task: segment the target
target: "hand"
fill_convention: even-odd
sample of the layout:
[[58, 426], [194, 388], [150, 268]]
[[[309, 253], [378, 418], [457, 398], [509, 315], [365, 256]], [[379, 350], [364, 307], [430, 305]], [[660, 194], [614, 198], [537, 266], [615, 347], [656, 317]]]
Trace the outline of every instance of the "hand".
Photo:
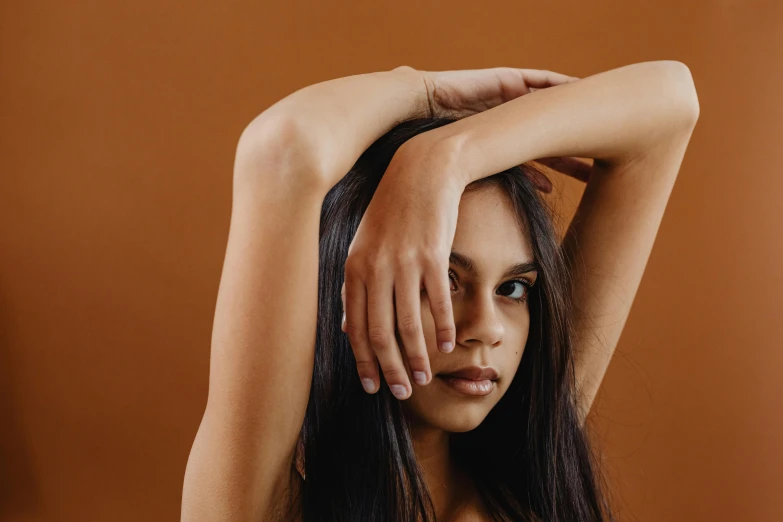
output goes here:
[[542, 89], [576, 81], [580, 78], [545, 70], [499, 67], [486, 69], [443, 71], [421, 71], [405, 66], [397, 69], [404, 69], [418, 73], [426, 88], [429, 112], [426, 117], [446, 117], [460, 119], [486, 110], [526, 94]]
[[[402, 399], [409, 397], [412, 389], [408, 371], [420, 386], [429, 383], [432, 378], [421, 322], [421, 290], [425, 290], [435, 326], [438, 348], [446, 354], [454, 348], [456, 336], [447, 274], [448, 256], [455, 232], [459, 202], [464, 187], [443, 182], [457, 176], [434, 176], [437, 168], [444, 173], [449, 160], [448, 151], [421, 151], [422, 147], [432, 147], [434, 142], [412, 139], [394, 156], [362, 220], [349, 250], [342, 293], [345, 316], [342, 330], [348, 334], [363, 384], [371, 393], [379, 389], [378, 361], [393, 394]], [[424, 114], [412, 113], [412, 117], [441, 117], [464, 118], [533, 91], [579, 79], [548, 71], [505, 68], [459, 71], [428, 72], [404, 66], [394, 70], [415, 82], [418, 77], [426, 89], [427, 108]], [[406, 176], [401, 173], [427, 171], [430, 185], [419, 176]], [[399, 330], [408, 370], [395, 335], [395, 327]], [[451, 171], [459, 166], [450, 164]], [[424, 144], [414, 147], [412, 142]]]
[[[460, 119], [504, 103], [517, 97], [550, 87], [577, 81], [581, 78], [545, 70], [525, 69], [502, 67], [488, 69], [445, 71], [421, 71], [404, 66], [397, 69], [405, 69], [419, 74], [426, 89], [428, 101], [428, 117], [448, 117]], [[565, 175], [587, 182], [592, 169], [590, 165], [575, 158], [564, 157], [560, 158], [543, 158], [536, 161]], [[531, 181], [544, 193], [549, 193], [553, 190], [550, 180], [541, 172], [532, 171]]]
[[[414, 138], [401, 147], [393, 158], [373, 197], [350, 246], [345, 267], [345, 283], [342, 290], [345, 318], [342, 330], [347, 333], [357, 362], [357, 369], [365, 389], [372, 393], [379, 389], [378, 361], [392, 392], [399, 399], [409, 398], [412, 389], [402, 353], [396, 339], [395, 326], [399, 331], [410, 373], [418, 385], [430, 383], [432, 376], [422, 325], [421, 308], [423, 289], [434, 320], [438, 348], [446, 354], [454, 349], [456, 336], [448, 277], [448, 260], [455, 233], [459, 203], [464, 187], [455, 182], [459, 177], [445, 175], [459, 166], [449, 162], [448, 154], [427, 142], [417, 147], [413, 147]], [[425, 170], [428, 176], [416, 175]]]
[[[541, 158], [534, 161], [570, 177], [577, 179], [584, 182], [588, 182], [592, 171], [592, 165], [584, 162], [576, 158], [564, 156], [564, 157]], [[525, 170], [525, 172], [537, 188], [545, 193], [551, 193], [552, 189], [552, 183], [543, 172], [531, 169], [532, 170]]]

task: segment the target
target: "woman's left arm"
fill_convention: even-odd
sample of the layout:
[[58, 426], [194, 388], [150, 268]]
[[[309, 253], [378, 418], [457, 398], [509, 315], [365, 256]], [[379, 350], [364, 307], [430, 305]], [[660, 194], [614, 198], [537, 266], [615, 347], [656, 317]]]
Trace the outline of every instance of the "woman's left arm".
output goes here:
[[574, 309], [577, 341], [575, 349], [580, 422], [584, 423], [620, 337], [645, 268], [674, 183], [699, 114], [699, 104], [690, 70], [678, 61], [659, 61], [634, 64], [587, 77], [581, 80], [535, 92], [416, 137], [406, 152], [439, 150], [449, 156], [448, 166], [458, 165], [458, 171], [451, 169], [443, 176], [460, 177], [459, 186], [537, 158], [565, 156], [595, 158], [593, 171], [562, 246], [574, 270]]

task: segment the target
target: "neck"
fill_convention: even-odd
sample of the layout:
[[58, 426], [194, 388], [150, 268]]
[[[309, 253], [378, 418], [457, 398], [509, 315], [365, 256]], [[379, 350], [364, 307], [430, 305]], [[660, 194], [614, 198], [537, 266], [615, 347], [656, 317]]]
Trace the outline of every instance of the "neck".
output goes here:
[[437, 519], [442, 520], [447, 520], [458, 512], [466, 500], [466, 475], [454, 462], [450, 454], [450, 434], [443, 430], [411, 421], [410, 426], [414, 449], [419, 464], [423, 471], [426, 484], [430, 494]]

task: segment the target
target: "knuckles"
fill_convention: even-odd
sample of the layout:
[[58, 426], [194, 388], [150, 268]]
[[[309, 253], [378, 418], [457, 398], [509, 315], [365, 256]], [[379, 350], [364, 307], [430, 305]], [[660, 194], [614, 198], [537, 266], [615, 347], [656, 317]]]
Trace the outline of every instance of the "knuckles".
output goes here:
[[367, 250], [361, 249], [355, 250], [348, 255], [345, 264], [345, 272], [363, 280], [374, 279], [391, 271], [406, 272], [417, 267], [421, 267], [423, 271], [443, 267], [442, 254], [431, 248], [421, 249], [411, 248], [389, 254], [383, 253], [381, 248], [368, 248]]
[[407, 379], [407, 375], [404, 368], [400, 368], [396, 366], [391, 366], [383, 367], [382, 365], [382, 370], [387, 382], [392, 383], [405, 382]]
[[375, 362], [372, 360], [363, 360], [357, 359], [356, 361], [357, 369], [361, 375], [371, 376], [374, 375], [376, 368]]
[[431, 298], [429, 302], [431, 310], [437, 315], [448, 315], [451, 311], [452, 304], [450, 299], [433, 299]]
[[387, 332], [385, 328], [379, 325], [374, 325], [369, 327], [368, 332], [368, 339], [372, 347], [377, 350], [387, 348], [391, 344], [392, 338], [389, 332]]
[[420, 317], [414, 317], [411, 315], [405, 315], [398, 318], [398, 330], [402, 336], [407, 336], [411, 337], [415, 336], [420, 333], [420, 327], [419, 325], [420, 321]]

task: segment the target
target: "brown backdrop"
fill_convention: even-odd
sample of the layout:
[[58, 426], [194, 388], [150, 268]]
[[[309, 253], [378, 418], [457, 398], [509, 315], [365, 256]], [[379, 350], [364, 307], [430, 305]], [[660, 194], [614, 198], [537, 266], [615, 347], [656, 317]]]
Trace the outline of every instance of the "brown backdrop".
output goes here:
[[[0, 2], [0, 518], [4, 521], [176, 521], [186, 460], [205, 404], [211, 322], [228, 229], [234, 147], [244, 125], [274, 101], [303, 86], [335, 77], [407, 65], [429, 70], [510, 66], [549, 69], [581, 77], [642, 60], [676, 59], [690, 66], [700, 96], [701, 116], [668, 207], [642, 284], [592, 417], [623, 521], [783, 521], [783, 389], [783, 279], [781, 267], [783, 216], [780, 137], [783, 123], [783, 3], [773, 1], [545, 2], [284, 2], [184, 2], [140, 0], [132, 2], [26, 2]], [[577, 182], [558, 180], [557, 198], [569, 218], [582, 191]]]

